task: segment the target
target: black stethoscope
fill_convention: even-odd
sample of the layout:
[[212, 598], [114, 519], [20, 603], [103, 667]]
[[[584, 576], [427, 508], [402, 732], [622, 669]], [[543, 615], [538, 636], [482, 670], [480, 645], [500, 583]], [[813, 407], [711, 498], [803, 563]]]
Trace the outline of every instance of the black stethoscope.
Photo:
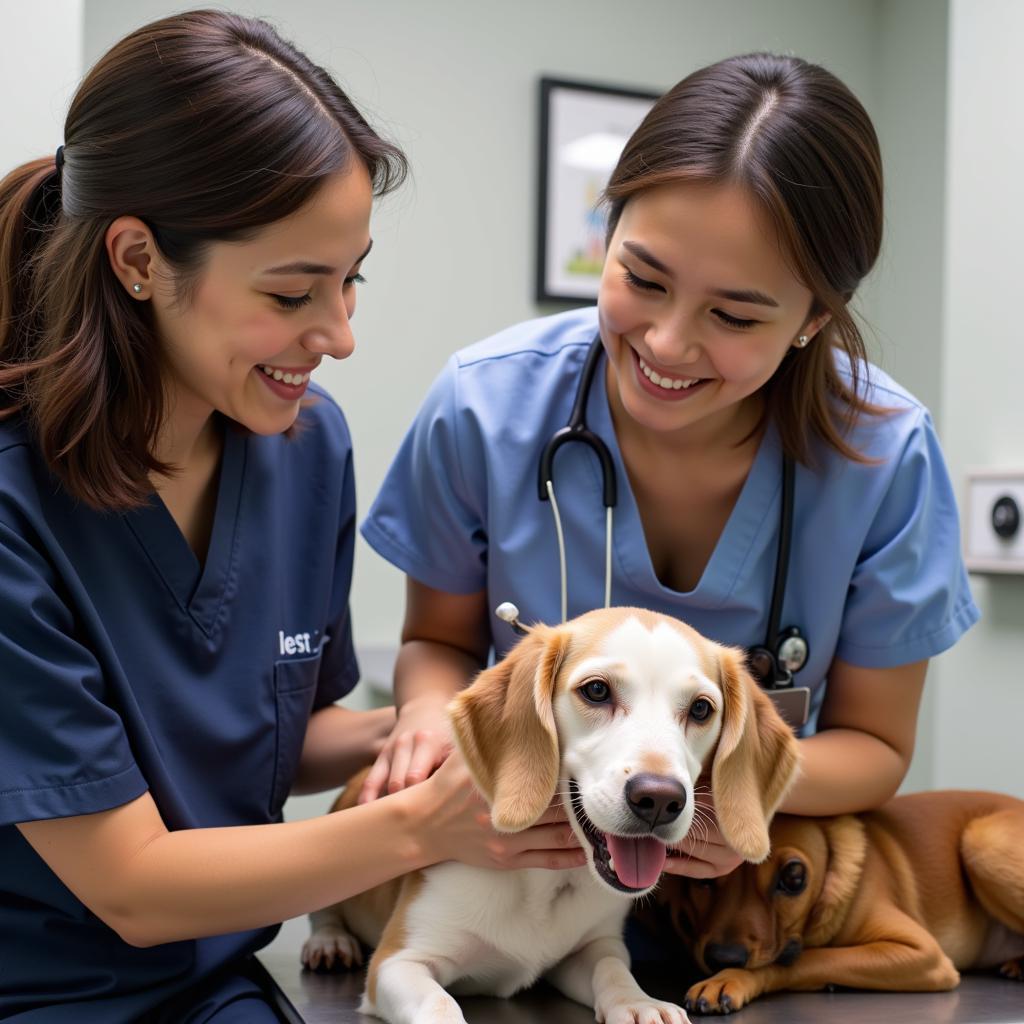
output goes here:
[[[606, 512], [604, 607], [610, 606], [612, 517], [617, 500], [617, 477], [611, 453], [603, 440], [587, 427], [585, 409], [603, 349], [599, 334], [591, 344], [583, 369], [568, 422], [552, 436], [543, 449], [539, 462], [538, 495], [541, 501], [550, 501], [559, 545], [562, 622], [567, 619], [567, 578], [564, 539], [553, 483], [555, 455], [565, 444], [580, 443], [592, 450], [600, 463], [602, 480], [602, 499]], [[747, 648], [748, 666], [760, 685], [770, 691], [793, 689], [793, 675], [806, 664], [809, 653], [808, 643], [798, 627], [793, 626], [780, 630], [780, 620], [784, 600], [792, 530], [795, 470], [793, 459], [783, 456], [782, 497], [779, 540], [765, 643]], [[518, 613], [512, 605], [503, 605], [498, 611], [498, 616], [516, 625]], [[806, 698], [802, 716], [806, 720]], [[791, 717], [801, 717], [798, 711]]]

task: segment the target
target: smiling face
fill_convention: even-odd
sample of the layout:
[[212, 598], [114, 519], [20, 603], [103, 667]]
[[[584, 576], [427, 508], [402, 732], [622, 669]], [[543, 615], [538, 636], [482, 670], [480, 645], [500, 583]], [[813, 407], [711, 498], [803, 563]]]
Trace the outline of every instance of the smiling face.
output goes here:
[[695, 815], [695, 784], [717, 743], [722, 727], [724, 694], [717, 682], [713, 647], [681, 625], [659, 617], [631, 616], [606, 636], [598, 632], [605, 619], [594, 615], [595, 636], [592, 644], [583, 627], [573, 646], [586, 654], [571, 656], [561, 670], [552, 709], [563, 749], [560, 786], [567, 813], [598, 879], [606, 886], [635, 897], [656, 885], [667, 855], [666, 844], [677, 843], [688, 833]]
[[278, 434], [293, 425], [311, 374], [323, 357], [345, 359], [355, 348], [350, 326], [361, 262], [370, 248], [369, 224], [372, 190], [367, 170], [357, 159], [348, 171], [328, 177], [311, 200], [291, 216], [266, 227], [244, 243], [212, 243], [196, 286], [186, 301], [179, 300], [171, 274], [154, 274], [152, 305], [155, 326], [166, 356], [170, 416], [177, 427], [202, 424], [214, 409], [258, 434]]
[[758, 391], [771, 377], [801, 334], [811, 339], [826, 319], [809, 320], [813, 295], [791, 272], [768, 219], [743, 187], [684, 182], [662, 185], [640, 193], [626, 203], [609, 244], [598, 299], [600, 330], [608, 356], [608, 391], [616, 418], [655, 432], [681, 431], [700, 423], [710, 434], [748, 432], [759, 416]]

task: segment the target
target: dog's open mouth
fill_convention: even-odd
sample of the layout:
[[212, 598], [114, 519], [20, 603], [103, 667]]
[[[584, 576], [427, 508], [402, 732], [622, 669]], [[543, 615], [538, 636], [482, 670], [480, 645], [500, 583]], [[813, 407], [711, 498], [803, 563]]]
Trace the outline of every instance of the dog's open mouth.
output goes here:
[[577, 782], [570, 779], [570, 799], [576, 819], [592, 848], [595, 867], [602, 880], [614, 888], [626, 893], [637, 893], [648, 889], [656, 883], [664, 867], [667, 851], [666, 845], [652, 835], [620, 836], [600, 831], [585, 813]]

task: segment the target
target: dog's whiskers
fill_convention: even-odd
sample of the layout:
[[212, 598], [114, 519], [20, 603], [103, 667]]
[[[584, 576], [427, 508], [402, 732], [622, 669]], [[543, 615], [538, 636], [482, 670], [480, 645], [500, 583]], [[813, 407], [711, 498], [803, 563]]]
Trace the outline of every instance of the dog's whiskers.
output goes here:
[[710, 833], [713, 819], [704, 805], [695, 802], [694, 815], [691, 822], [690, 833], [693, 837], [693, 844], [694, 852], [703, 852], [710, 844]]
[[707, 819], [695, 815], [691, 823], [691, 830], [696, 829], [706, 836], [709, 835], [711, 822]]

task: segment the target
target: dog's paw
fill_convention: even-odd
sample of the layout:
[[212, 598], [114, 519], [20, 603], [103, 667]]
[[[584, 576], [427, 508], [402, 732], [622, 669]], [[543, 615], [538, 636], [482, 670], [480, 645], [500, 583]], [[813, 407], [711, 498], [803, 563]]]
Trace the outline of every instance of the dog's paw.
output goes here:
[[441, 991], [436, 994], [427, 998], [417, 1008], [411, 1024], [467, 1024], [466, 1019], [455, 999], [447, 992]]
[[1024, 958], [1018, 958], [1006, 962], [1000, 966], [999, 971], [1000, 975], [1011, 980], [1020, 982], [1024, 982]]
[[301, 951], [301, 961], [306, 968], [316, 971], [330, 971], [353, 968], [363, 965], [363, 953], [358, 940], [343, 928], [326, 924], [311, 934], [304, 944]]
[[601, 1024], [689, 1024], [689, 1019], [683, 1009], [675, 1004], [664, 1002], [646, 997], [640, 999], [614, 1004], [596, 1017]]
[[711, 977], [692, 986], [688, 991], [684, 1004], [686, 1009], [697, 1014], [728, 1014], [739, 1010], [754, 998], [756, 994], [753, 975], [748, 971], [740, 969], [726, 969]]

